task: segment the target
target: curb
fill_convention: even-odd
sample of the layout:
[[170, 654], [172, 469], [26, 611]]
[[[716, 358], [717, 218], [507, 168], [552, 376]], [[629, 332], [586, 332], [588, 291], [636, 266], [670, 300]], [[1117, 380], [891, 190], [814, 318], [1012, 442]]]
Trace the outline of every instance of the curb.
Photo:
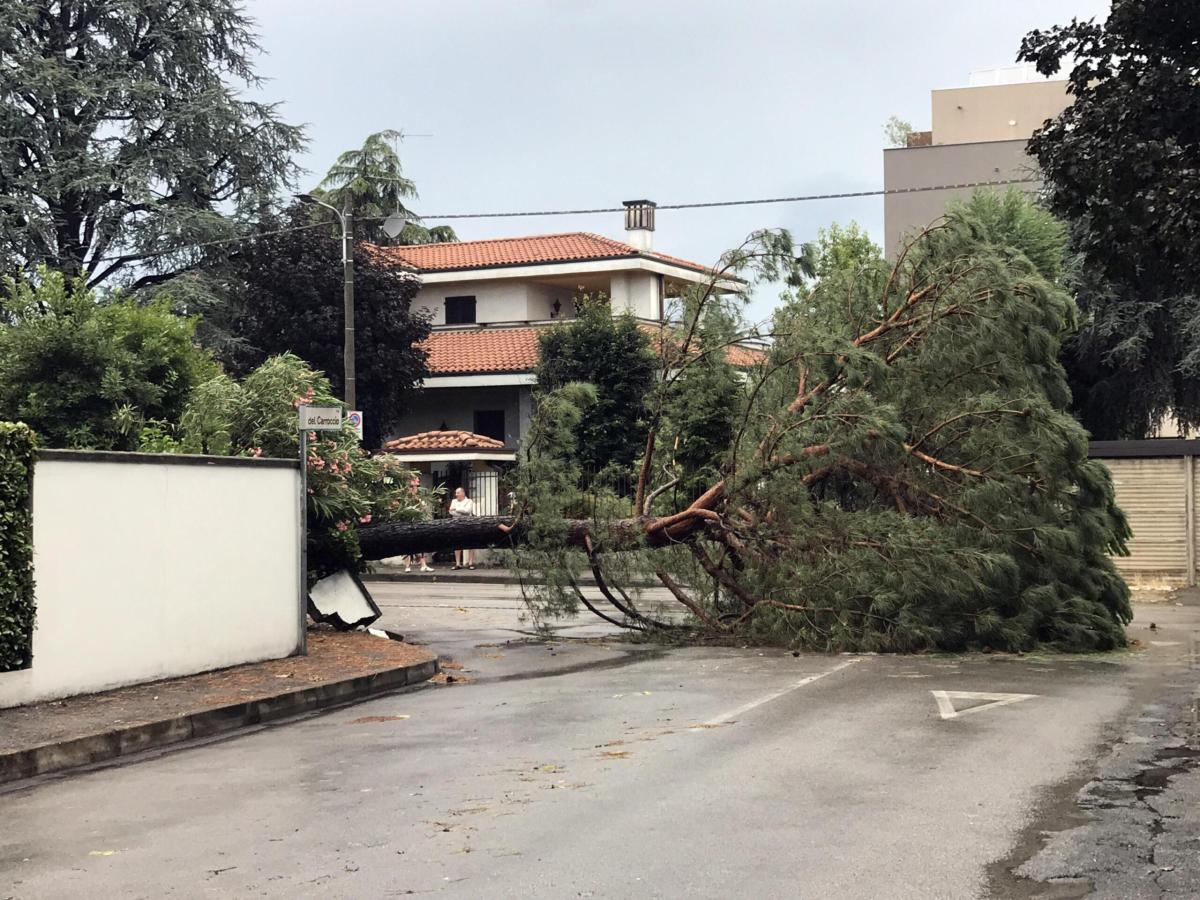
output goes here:
[[437, 659], [426, 662], [314, 686], [270, 697], [203, 710], [158, 721], [139, 724], [21, 750], [0, 754], [0, 784], [106, 761], [192, 739], [209, 737], [247, 727], [366, 699], [430, 679], [440, 670]]

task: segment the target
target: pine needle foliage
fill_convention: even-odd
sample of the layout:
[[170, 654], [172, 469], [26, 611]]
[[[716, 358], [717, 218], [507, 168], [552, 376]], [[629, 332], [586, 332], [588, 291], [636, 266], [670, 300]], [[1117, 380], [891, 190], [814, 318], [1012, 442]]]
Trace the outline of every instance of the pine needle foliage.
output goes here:
[[[1052, 217], [1017, 194], [978, 193], [912, 242], [893, 267], [872, 253], [823, 253], [816, 281], [790, 276], [793, 288], [776, 314], [773, 346], [745, 386], [719, 475], [702, 495], [678, 513], [637, 517], [637, 540], [629, 541], [629, 522], [597, 529], [587, 555], [598, 565], [606, 552], [660, 580], [685, 608], [684, 625], [706, 635], [829, 650], [899, 651], [1056, 648], [1075, 651], [1121, 647], [1130, 613], [1128, 590], [1110, 559], [1124, 552], [1129, 532], [1104, 465], [1088, 457], [1088, 435], [1069, 413], [1070, 395], [1058, 351], [1076, 325], [1076, 306], [1060, 283], [1064, 232]], [[775, 279], [789, 268], [788, 241], [763, 238], [763, 255], [742, 252], [740, 259]], [[651, 417], [651, 455], [665, 452], [665, 430]], [[660, 482], [648, 464], [646, 495]], [[544, 456], [534, 453], [529, 460], [533, 480]]]

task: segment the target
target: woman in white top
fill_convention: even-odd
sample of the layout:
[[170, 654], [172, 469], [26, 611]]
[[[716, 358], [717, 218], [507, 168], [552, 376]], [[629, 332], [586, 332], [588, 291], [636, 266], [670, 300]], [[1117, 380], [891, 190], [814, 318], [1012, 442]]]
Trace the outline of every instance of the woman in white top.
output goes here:
[[[467, 497], [465, 490], [461, 486], [455, 489], [454, 499], [450, 502], [449, 513], [452, 518], [462, 518], [476, 515], [473, 501]], [[473, 549], [455, 550], [455, 563], [453, 568], [457, 570], [463, 567], [464, 561], [469, 569], [475, 569]]]

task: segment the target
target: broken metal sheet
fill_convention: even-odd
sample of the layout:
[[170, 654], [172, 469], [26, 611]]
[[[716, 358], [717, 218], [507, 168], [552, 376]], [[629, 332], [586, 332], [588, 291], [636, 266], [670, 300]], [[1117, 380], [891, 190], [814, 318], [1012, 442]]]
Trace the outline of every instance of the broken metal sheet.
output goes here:
[[331, 624], [339, 630], [350, 630], [373, 623], [382, 615], [381, 611], [357, 575], [346, 569], [317, 581], [309, 591], [307, 607], [309, 615], [314, 621]]

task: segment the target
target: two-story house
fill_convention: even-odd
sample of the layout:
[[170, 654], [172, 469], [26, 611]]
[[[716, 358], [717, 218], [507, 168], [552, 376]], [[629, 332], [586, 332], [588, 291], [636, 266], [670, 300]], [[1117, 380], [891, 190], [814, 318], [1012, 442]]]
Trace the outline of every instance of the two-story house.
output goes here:
[[531, 393], [538, 356], [538, 331], [574, 316], [574, 297], [582, 293], [608, 295], [613, 311], [628, 311], [651, 326], [662, 323], [669, 299], [693, 284], [707, 283], [711, 276], [708, 267], [653, 250], [655, 203], [643, 200], [625, 202], [625, 242], [581, 232], [413, 246], [379, 247], [380, 257], [417, 274], [423, 284], [414, 304], [430, 313], [434, 329], [426, 344], [430, 374], [390, 449], [421, 463], [434, 463], [433, 472], [441, 472], [452, 463], [480, 466], [512, 458], [531, 415]]

